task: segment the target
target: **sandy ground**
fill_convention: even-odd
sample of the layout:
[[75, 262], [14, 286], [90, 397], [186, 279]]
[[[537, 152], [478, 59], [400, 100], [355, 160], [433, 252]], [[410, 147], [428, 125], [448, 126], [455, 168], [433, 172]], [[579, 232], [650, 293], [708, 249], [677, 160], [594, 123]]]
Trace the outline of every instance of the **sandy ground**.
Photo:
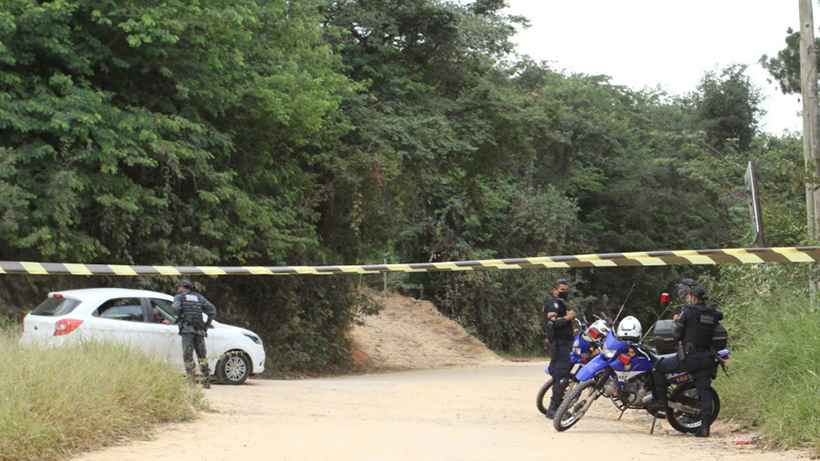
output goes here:
[[354, 359], [361, 368], [372, 370], [395, 370], [422, 369], [476, 365], [491, 362], [500, 362], [499, 357], [487, 348], [481, 341], [470, 335], [456, 322], [445, 317], [429, 301], [421, 301], [395, 294], [384, 296], [371, 291], [370, 295], [384, 306], [378, 315], [365, 318], [364, 324], [354, 327], [351, 333], [354, 344]]
[[162, 427], [154, 440], [109, 449], [77, 458], [82, 461], [243, 460], [345, 461], [424, 460], [549, 460], [586, 458], [591, 455], [612, 461], [652, 461], [672, 459], [731, 461], [780, 461], [800, 459], [798, 452], [762, 452], [753, 448], [735, 448], [733, 435], [717, 429], [714, 437], [706, 440], [661, 431], [649, 436], [649, 418], [634, 413], [618, 423], [613, 407], [607, 401], [598, 401], [584, 420], [565, 433], [555, 433], [552, 424], [536, 411], [533, 399], [544, 377], [542, 363], [504, 363], [478, 367], [386, 373], [335, 378], [292, 381], [253, 380], [246, 386], [216, 386], [206, 393], [216, 412], [206, 414], [196, 422]]

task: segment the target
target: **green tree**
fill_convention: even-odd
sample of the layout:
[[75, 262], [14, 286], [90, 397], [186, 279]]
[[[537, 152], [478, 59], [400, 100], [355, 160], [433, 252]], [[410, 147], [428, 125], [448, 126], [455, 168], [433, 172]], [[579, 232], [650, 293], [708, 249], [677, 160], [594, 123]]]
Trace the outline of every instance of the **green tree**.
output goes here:
[[[106, 2], [91, 0], [11, 0], [0, 3], [0, 193], [0, 251], [5, 259], [162, 264], [276, 264], [322, 260], [326, 255], [316, 231], [323, 188], [320, 175], [329, 161], [320, 154], [347, 128], [338, 111], [343, 98], [355, 88], [341, 72], [341, 61], [325, 41], [317, 1], [292, 2], [284, 0], [186, 1], [121, 0]], [[274, 350], [302, 329], [315, 331], [334, 347], [323, 355], [305, 341], [289, 347], [293, 351], [310, 355], [293, 362], [318, 368], [341, 360], [338, 351], [348, 347], [344, 333], [353, 315], [350, 280], [295, 292], [287, 290], [299, 285], [295, 279], [282, 285], [292, 296], [281, 299], [277, 320], [293, 326], [291, 336], [277, 336], [272, 325], [254, 325]], [[219, 295], [251, 312], [272, 307], [262, 288], [229, 283]], [[229, 320], [244, 318], [229, 307], [222, 306]], [[351, 315], [338, 315], [327, 306], [336, 304]], [[160, 289], [162, 282], [144, 282]]]
[[748, 150], [757, 131], [758, 118], [762, 113], [760, 91], [754, 86], [746, 73], [747, 67], [742, 65], [733, 65], [725, 68], [718, 73], [712, 72], [706, 73], [691, 98], [691, 103], [694, 107], [697, 126], [705, 132], [705, 142], [713, 151], [722, 151], [729, 142], [734, 143], [742, 151]]
[[[781, 90], [784, 94], [800, 94], [801, 90], [800, 79], [800, 35], [799, 31], [795, 31], [791, 28], [787, 28], [785, 42], [786, 46], [778, 52], [776, 56], [769, 56], [764, 54], [759, 61], [762, 66], [767, 69], [773, 78], [779, 83]], [[820, 47], [820, 38], [816, 38], [816, 46]], [[818, 65], [820, 65], [820, 55], [818, 55]]]
[[[387, 235], [381, 250], [402, 261], [428, 261], [655, 248], [719, 246], [728, 232], [722, 222], [726, 215], [715, 190], [686, 165], [703, 152], [687, 105], [661, 95], [637, 93], [610, 84], [605, 76], [564, 75], [531, 60], [509, 61], [510, 37], [519, 19], [501, 16], [497, 1], [462, 7], [441, 2], [419, 0], [410, 2], [333, 2], [328, 12], [329, 22], [348, 33], [330, 38], [347, 63], [349, 77], [367, 87], [367, 97], [352, 98], [345, 102], [353, 128], [338, 151], [350, 150], [360, 161], [358, 179], [367, 171], [379, 171], [385, 182], [359, 181], [358, 203], [370, 203], [370, 207], [350, 204], [346, 196], [336, 196], [333, 210], [358, 210], [338, 217], [357, 216], [366, 226], [356, 225], [349, 238], [334, 234], [336, 242], [380, 241], [365, 235]], [[544, 297], [545, 274], [523, 273], [516, 306], [497, 302], [514, 290], [503, 282], [511, 279], [499, 274], [466, 275], [414, 274], [409, 280], [435, 301], [444, 312], [463, 321], [496, 348], [538, 348], [537, 314]], [[585, 279], [582, 290], [594, 300], [611, 293], [610, 303], [624, 297], [633, 274], [599, 273]], [[648, 297], [670, 273], [645, 279], [638, 291]], [[644, 193], [648, 184], [656, 193]], [[530, 327], [519, 325], [526, 318]]]
[[2, 4], [0, 28], [0, 97], [3, 101], [0, 124], [5, 171], [13, 172], [16, 181], [2, 183], [12, 199], [0, 205], [5, 223], [0, 241], [7, 256], [86, 260], [103, 257], [113, 261], [157, 261], [195, 263], [248, 261], [258, 257], [283, 261], [292, 248], [316, 246], [314, 210], [306, 207], [316, 192], [312, 184], [310, 149], [317, 147], [313, 137], [335, 122], [333, 116], [348, 83], [336, 70], [338, 62], [324, 42], [311, 5], [297, 7], [285, 1], [263, 2], [244, 0], [227, 7], [221, 2], [201, 2], [194, 8], [186, 2], [120, 2], [64, 1], [43, 3], [32, 0], [13, 0]]

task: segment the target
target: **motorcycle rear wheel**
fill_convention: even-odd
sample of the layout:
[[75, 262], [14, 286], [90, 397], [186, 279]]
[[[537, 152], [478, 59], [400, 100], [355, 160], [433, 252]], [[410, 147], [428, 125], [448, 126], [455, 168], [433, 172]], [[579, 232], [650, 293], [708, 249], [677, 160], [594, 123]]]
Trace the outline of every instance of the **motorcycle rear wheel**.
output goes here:
[[[671, 426], [676, 430], [683, 433], [695, 433], [702, 425], [702, 419], [700, 415], [694, 416], [680, 410], [670, 408], [667, 412], [667, 419]], [[697, 392], [694, 383], [689, 383], [676, 389], [670, 398], [670, 402], [678, 402], [688, 404], [686, 405], [698, 407]], [[712, 423], [716, 420], [720, 411], [720, 401], [719, 396], [713, 388], [709, 387], [707, 395], [711, 401], [712, 415]]]
[[553, 424], [556, 430], [560, 432], [564, 431], [572, 427], [584, 416], [595, 400], [601, 395], [599, 390], [596, 386], [596, 380], [589, 380], [585, 382], [576, 384], [566, 396], [559, 407], [553, 419]]

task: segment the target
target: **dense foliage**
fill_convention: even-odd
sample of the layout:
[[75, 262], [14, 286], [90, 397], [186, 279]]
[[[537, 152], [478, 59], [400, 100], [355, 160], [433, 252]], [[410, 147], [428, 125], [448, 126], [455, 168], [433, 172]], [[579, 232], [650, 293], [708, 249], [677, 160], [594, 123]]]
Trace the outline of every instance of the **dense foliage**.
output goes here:
[[[93, 261], [164, 264], [295, 264], [430, 261], [619, 251], [717, 247], [748, 242], [742, 175], [746, 160], [758, 159], [764, 172], [767, 219], [789, 227], [771, 234], [770, 243], [789, 243], [801, 229], [798, 173], [799, 143], [790, 137], [768, 138], [756, 132], [759, 98], [740, 66], [706, 76], [685, 98], [619, 87], [603, 76], [567, 74], [515, 54], [511, 37], [527, 20], [505, 14], [503, 0], [452, 3], [439, 0], [240, 0], [233, 2], [167, 0], [10, 0], [0, 3], [0, 251], [2, 259]], [[210, 296], [222, 302], [225, 317], [262, 331], [278, 369], [322, 369], [343, 363], [348, 347], [345, 332], [361, 303], [350, 279], [312, 280], [203, 280]], [[534, 351], [540, 347], [540, 308], [554, 271], [514, 273], [416, 274], [392, 282], [430, 299], [497, 349]], [[574, 271], [580, 308], [614, 311], [634, 285], [629, 309], [649, 317], [656, 292], [680, 275], [676, 269]], [[167, 281], [147, 280], [140, 285], [168, 288]]]

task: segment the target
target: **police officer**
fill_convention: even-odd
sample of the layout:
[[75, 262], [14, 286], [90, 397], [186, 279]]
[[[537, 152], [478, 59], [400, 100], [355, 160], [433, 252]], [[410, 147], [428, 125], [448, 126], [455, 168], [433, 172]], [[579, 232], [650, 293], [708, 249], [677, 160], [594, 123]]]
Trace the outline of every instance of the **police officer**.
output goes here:
[[545, 330], [546, 338], [550, 345], [550, 361], [548, 369], [554, 384], [550, 405], [546, 414], [547, 418], [553, 418], [563, 398], [572, 365], [570, 359], [573, 340], [573, 329], [572, 322], [575, 318], [575, 311], [567, 309], [565, 302], [568, 297], [570, 287], [568, 281], [562, 278], [555, 282], [551, 290], [551, 298], [545, 304], [544, 310], [545, 318]]
[[[188, 378], [193, 382], [195, 366], [192, 353], [196, 352], [202, 376], [203, 388], [210, 388], [210, 373], [205, 342], [207, 330], [216, 316], [216, 307], [202, 295], [193, 291], [193, 284], [187, 280], [182, 280], [176, 285], [177, 293], [172, 304], [177, 314], [177, 322], [182, 340], [183, 357]], [[203, 314], [207, 315], [207, 321], [203, 321]]]
[[710, 387], [715, 368], [714, 351], [712, 347], [712, 339], [716, 327], [724, 315], [712, 306], [704, 304], [707, 298], [705, 288], [691, 279], [684, 279], [679, 286], [679, 293], [685, 296], [686, 305], [682, 307], [680, 314], [675, 316], [676, 336], [680, 340], [679, 353], [674, 357], [664, 359], [656, 365], [653, 375], [655, 385], [654, 394], [655, 400], [650, 409], [667, 411], [667, 383], [665, 375], [673, 371], [686, 370], [693, 376], [700, 400], [699, 405], [702, 417], [702, 424], [695, 435], [701, 437], [709, 437], [713, 411], [710, 401], [704, 398]]

